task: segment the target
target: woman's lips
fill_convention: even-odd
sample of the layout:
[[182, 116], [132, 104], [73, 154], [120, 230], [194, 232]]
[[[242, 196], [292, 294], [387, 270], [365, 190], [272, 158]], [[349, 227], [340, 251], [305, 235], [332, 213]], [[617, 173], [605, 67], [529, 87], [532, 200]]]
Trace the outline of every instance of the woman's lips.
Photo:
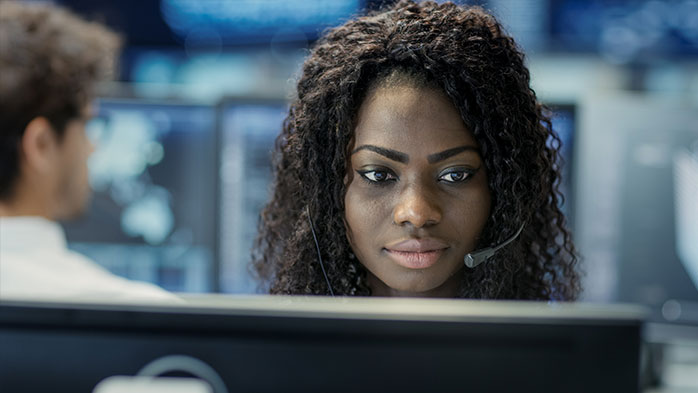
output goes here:
[[384, 247], [390, 258], [394, 260], [397, 264], [410, 269], [424, 269], [433, 266], [448, 247], [446, 243], [438, 239], [430, 238], [425, 238], [421, 239], [409, 239], [396, 242]]

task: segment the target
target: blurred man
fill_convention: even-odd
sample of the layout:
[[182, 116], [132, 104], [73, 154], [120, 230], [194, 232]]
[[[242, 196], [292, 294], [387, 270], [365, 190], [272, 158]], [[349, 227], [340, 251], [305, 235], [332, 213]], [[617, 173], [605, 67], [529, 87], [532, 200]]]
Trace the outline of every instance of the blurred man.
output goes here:
[[67, 249], [65, 234], [55, 220], [72, 218], [83, 212], [89, 199], [87, 160], [93, 148], [85, 133], [85, 123], [90, 117], [95, 84], [112, 74], [120, 42], [120, 38], [102, 26], [82, 20], [65, 10], [49, 4], [25, 3], [0, 0], [0, 299], [14, 298], [108, 300], [177, 299], [172, 295], [151, 284], [133, 282], [113, 275], [83, 256]]

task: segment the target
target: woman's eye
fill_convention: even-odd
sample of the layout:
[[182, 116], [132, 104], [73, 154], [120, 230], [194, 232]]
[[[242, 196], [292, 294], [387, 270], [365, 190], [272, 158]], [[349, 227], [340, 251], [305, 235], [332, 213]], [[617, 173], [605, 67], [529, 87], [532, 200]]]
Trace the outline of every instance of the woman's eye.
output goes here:
[[389, 172], [384, 170], [372, 170], [368, 171], [363, 171], [358, 173], [366, 179], [372, 182], [378, 183], [388, 181], [386, 180], [391, 180], [395, 179], [395, 176]]
[[456, 183], [464, 181], [469, 178], [471, 174], [466, 171], [462, 170], [458, 170], [454, 171], [451, 171], [441, 175], [438, 179], [444, 181], [451, 183]]

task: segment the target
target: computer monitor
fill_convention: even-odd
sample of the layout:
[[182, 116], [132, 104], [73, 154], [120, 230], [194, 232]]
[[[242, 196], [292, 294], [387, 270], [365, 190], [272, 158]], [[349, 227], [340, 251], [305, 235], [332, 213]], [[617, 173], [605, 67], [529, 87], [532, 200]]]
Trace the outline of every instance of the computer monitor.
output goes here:
[[63, 223], [70, 248], [84, 254], [116, 274], [132, 279], [152, 282], [172, 291], [203, 292], [216, 290], [217, 220], [217, 188], [218, 176], [216, 118], [215, 107], [174, 102], [152, 102], [141, 100], [100, 99], [97, 103], [97, 117], [87, 125], [87, 133], [94, 141], [96, 149], [89, 160], [89, 175], [94, 194], [86, 214], [80, 219]]
[[224, 100], [219, 106], [220, 160], [220, 235], [221, 291], [227, 293], [254, 293], [258, 290], [256, 282], [250, 274], [251, 251], [257, 231], [260, 213], [270, 196], [270, 188], [272, 180], [272, 155], [276, 138], [281, 133], [283, 121], [288, 112], [288, 103], [281, 99], [231, 99]]
[[[544, 24], [545, 38], [548, 50], [565, 53], [598, 53], [616, 64], [632, 62], [643, 64], [655, 64], [658, 58], [677, 60], [681, 58], [694, 58], [698, 53], [695, 29], [691, 28], [690, 21], [696, 14], [695, 4], [688, 2], [671, 3], [667, 1], [655, 2], [651, 1], [597, 0], [557, 0], [544, 3], [548, 11], [538, 19], [544, 21], [539, 23]], [[648, 18], [649, 23], [636, 23], [637, 18]], [[625, 33], [614, 34], [621, 31]]]
[[585, 260], [587, 298], [595, 300], [633, 302], [651, 307], [653, 322], [698, 326], [698, 262], [696, 221], [698, 196], [698, 110], [683, 100], [626, 94], [613, 94], [608, 96], [596, 96], [584, 104], [580, 135], [577, 204], [578, 217], [577, 234], [578, 246]]
[[452, 300], [268, 297], [197, 301], [181, 306], [9, 303], [0, 303], [0, 385], [6, 391], [90, 392], [101, 380], [114, 375], [158, 374], [173, 375], [169, 371], [184, 371], [221, 380], [229, 392], [452, 392], [475, 391], [560, 392], [638, 392], [642, 313], [635, 309], [617, 306]]
[[58, 2], [79, 14], [89, 16], [99, 15], [101, 21], [126, 36], [128, 47], [145, 47], [168, 48], [208, 44], [209, 48], [216, 43], [227, 47], [249, 45], [269, 46], [270, 41], [315, 40], [325, 28], [337, 25], [366, 8], [377, 8], [382, 1], [370, 0], [334, 0], [330, 2], [311, 2], [300, 0], [238, 0], [234, 2], [209, 0], [203, 2], [196, 0], [164, 0], [147, 2], [123, 1], [117, 6], [110, 0], [59, 0]]

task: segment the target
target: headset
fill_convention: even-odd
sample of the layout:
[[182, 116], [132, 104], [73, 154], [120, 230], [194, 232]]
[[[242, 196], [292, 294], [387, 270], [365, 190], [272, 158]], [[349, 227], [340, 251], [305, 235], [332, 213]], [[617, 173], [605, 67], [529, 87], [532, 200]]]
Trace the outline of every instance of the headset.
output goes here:
[[464, 258], [464, 262], [466, 266], [470, 268], [474, 268], [491, 257], [500, 249], [504, 247], [514, 241], [520, 234], [524, 228], [523, 223], [518, 230], [513, 236], [509, 238], [499, 245], [494, 247], [489, 247], [466, 254]]
[[[464, 265], [470, 268], [474, 268], [484, 262], [495, 254], [499, 250], [514, 241], [520, 234], [523, 230], [525, 225], [523, 223], [515, 234], [497, 246], [484, 248], [470, 253], [466, 254], [464, 258]], [[310, 227], [316, 247], [319, 263], [330, 293], [334, 298], [334, 293], [325, 269], [319, 245], [314, 227], [313, 221], [310, 214], [309, 206], [306, 205], [306, 211]]]

